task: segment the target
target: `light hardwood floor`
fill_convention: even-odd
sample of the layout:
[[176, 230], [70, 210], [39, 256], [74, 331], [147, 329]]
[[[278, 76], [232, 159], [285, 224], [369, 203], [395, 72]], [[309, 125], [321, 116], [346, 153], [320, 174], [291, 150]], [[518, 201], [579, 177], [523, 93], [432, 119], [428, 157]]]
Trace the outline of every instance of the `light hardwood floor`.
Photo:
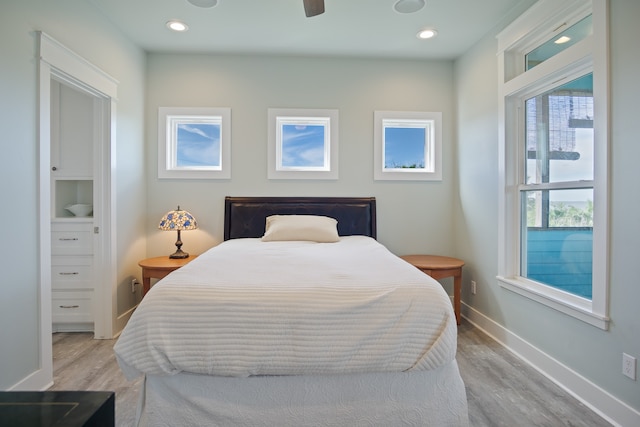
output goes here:
[[[469, 405], [470, 426], [475, 427], [513, 426], [524, 427], [534, 426], [555, 427], [560, 426], [583, 427], [611, 426], [607, 422], [560, 388], [463, 319], [458, 332], [458, 363], [466, 388]], [[93, 340], [91, 333], [56, 333], [53, 337], [54, 390], [110, 390], [116, 392], [116, 422], [118, 427], [134, 426], [136, 407], [141, 380], [130, 382], [125, 379], [118, 367], [112, 350], [115, 340]]]

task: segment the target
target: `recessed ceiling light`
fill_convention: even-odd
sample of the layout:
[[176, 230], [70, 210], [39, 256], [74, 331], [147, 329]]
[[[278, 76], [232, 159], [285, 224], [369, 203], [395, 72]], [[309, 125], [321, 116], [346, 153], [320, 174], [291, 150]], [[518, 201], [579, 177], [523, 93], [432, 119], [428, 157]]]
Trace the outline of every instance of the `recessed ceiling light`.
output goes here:
[[218, 1], [216, 0], [188, 0], [188, 2], [195, 6], [203, 8], [210, 8], [216, 6]]
[[180, 21], [176, 20], [171, 20], [166, 23], [166, 26], [170, 29], [177, 32], [183, 32], [188, 30], [188, 26], [184, 23]]
[[438, 34], [436, 30], [434, 29], [422, 29], [417, 33], [417, 37], [420, 39], [429, 39], [433, 38]]
[[567, 36], [562, 36], [560, 37], [553, 42], [556, 44], [563, 44], [571, 40], [571, 38]]
[[418, 11], [425, 6], [425, 0], [398, 0], [394, 5], [394, 10], [400, 13], [413, 13]]

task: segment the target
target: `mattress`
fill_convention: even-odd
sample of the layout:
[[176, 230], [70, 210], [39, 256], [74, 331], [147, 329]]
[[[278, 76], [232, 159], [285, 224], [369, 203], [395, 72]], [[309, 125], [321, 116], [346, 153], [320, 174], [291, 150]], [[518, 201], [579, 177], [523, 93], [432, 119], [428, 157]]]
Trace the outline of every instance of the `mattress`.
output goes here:
[[321, 243], [297, 241], [263, 242], [259, 239], [233, 239], [218, 245], [156, 283], [146, 295], [127, 324], [114, 348], [121, 369], [130, 380], [140, 375], [171, 375], [182, 373], [229, 377], [289, 375], [319, 375], [422, 371], [434, 370], [450, 364], [455, 359], [457, 326], [450, 300], [440, 284], [393, 254], [374, 239], [363, 236], [348, 236], [335, 243]]

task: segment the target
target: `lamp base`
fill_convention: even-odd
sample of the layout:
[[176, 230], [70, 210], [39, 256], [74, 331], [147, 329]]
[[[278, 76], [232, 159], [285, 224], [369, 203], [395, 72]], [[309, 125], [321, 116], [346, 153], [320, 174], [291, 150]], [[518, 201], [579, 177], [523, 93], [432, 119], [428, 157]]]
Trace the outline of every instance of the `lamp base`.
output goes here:
[[189, 254], [183, 251], [182, 252], [181, 246], [182, 248], [181, 234], [180, 230], [177, 230], [177, 240], [175, 244], [176, 248], [177, 248], [176, 252], [170, 255], [169, 258], [172, 259], [181, 259], [188, 258]]
[[169, 256], [170, 259], [181, 259], [188, 258], [189, 256], [189, 254], [185, 252], [180, 249], [177, 250], [177, 251]]

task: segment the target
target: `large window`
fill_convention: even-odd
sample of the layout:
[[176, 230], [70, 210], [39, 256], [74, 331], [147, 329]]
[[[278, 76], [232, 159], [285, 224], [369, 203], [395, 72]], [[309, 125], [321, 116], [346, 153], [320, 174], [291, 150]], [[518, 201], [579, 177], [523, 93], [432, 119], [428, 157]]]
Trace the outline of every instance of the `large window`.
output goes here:
[[525, 159], [524, 183], [520, 187], [521, 210], [523, 215], [520, 225], [521, 232], [520, 247], [521, 259], [520, 270], [522, 276], [590, 300], [592, 295], [593, 173], [593, 94], [592, 73], [524, 100], [525, 132], [522, 154]]
[[566, 2], [542, 0], [498, 36], [499, 42], [501, 105], [501, 154], [504, 167], [501, 182], [500, 211], [501, 215], [499, 280], [504, 287], [602, 328], [607, 328], [607, 143], [606, 0], [573, 0]]

